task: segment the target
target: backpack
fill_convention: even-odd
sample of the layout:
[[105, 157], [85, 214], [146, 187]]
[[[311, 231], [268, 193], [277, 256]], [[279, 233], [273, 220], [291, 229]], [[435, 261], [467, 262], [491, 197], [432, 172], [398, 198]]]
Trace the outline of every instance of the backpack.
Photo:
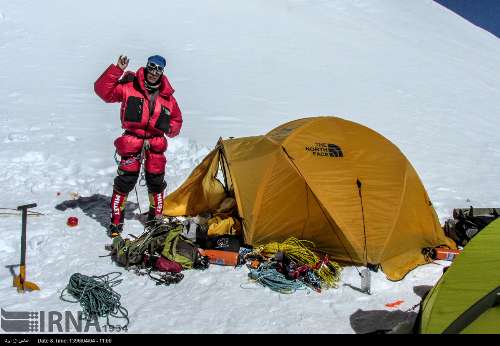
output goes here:
[[179, 263], [185, 269], [190, 269], [194, 267], [200, 259], [200, 254], [197, 245], [189, 239], [181, 234], [183, 231], [183, 227], [181, 223], [180, 226], [170, 230], [165, 239], [161, 255], [169, 260]]
[[119, 264], [126, 267], [133, 265], [138, 265], [144, 263], [144, 254], [148, 253], [153, 256], [155, 252], [162, 251], [165, 240], [170, 232], [178, 229], [182, 230], [182, 224], [178, 223], [174, 223], [152, 229], [144, 233], [140, 237], [133, 239], [124, 239], [120, 236], [113, 238], [113, 242], [109, 250], [111, 251], [112, 258]]
[[498, 209], [492, 208], [478, 208], [474, 209], [472, 206], [468, 209], [453, 209], [453, 219], [445, 220], [444, 231], [446, 236], [454, 240], [456, 244], [463, 247], [478, 233], [492, 221], [499, 217], [499, 213]]

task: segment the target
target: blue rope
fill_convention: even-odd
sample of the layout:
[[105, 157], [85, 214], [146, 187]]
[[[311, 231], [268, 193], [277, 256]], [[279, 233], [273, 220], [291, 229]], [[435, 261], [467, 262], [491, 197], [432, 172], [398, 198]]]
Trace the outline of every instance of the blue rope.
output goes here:
[[258, 283], [264, 286], [268, 287], [272, 290], [281, 293], [290, 294], [295, 292], [301, 289], [308, 289], [301, 281], [287, 279], [283, 274], [278, 272], [277, 270], [266, 264], [262, 264], [258, 269], [250, 269], [249, 277], [254, 280]]

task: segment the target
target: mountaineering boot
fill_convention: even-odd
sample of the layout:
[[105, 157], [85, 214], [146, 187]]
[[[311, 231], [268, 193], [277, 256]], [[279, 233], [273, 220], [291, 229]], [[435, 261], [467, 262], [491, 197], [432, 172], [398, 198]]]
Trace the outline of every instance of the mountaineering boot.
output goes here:
[[123, 230], [123, 224], [120, 224], [116, 225], [112, 223], [111, 223], [108, 225], [107, 234], [110, 238], [114, 238], [120, 235]]
[[111, 221], [108, 227], [108, 235], [112, 238], [119, 236], [123, 229], [124, 217], [124, 211], [127, 195], [119, 192], [113, 189], [113, 194], [111, 200]]
[[163, 192], [156, 193], [148, 192], [150, 204], [146, 224], [147, 227], [157, 227], [163, 223]]

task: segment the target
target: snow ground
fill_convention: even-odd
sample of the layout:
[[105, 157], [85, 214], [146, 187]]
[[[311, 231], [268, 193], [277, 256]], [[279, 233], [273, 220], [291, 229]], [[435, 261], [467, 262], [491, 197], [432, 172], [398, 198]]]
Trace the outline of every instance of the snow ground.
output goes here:
[[[130, 69], [138, 69], [150, 54], [166, 55], [169, 75], [186, 122], [180, 137], [169, 141], [167, 174], [170, 192], [182, 182], [220, 137], [259, 135], [282, 123], [300, 117], [332, 114], [367, 125], [393, 141], [412, 162], [426, 187], [442, 222], [457, 207], [500, 206], [500, 157], [498, 128], [500, 124], [500, 46], [497, 38], [429, 0], [403, 2], [394, 0], [339, 0], [335, 1], [289, 0], [148, 2], [148, 8], [138, 8], [135, 1], [88, 1], [79, 3], [23, 1], [0, 1], [0, 153], [1, 209], [34, 202], [45, 216], [28, 218], [28, 279], [39, 284], [43, 290], [19, 296], [11, 286], [12, 277], [7, 266], [19, 263], [20, 216], [0, 216], [0, 288], [0, 307], [8, 311], [79, 310], [78, 306], [59, 301], [59, 295], [72, 273], [99, 274], [120, 270], [104, 256], [106, 208], [115, 172], [113, 140], [121, 133], [117, 105], [104, 104], [93, 92], [93, 81], [123, 52], [131, 58]], [[125, 281], [116, 288], [131, 316], [130, 332], [139, 333], [358, 333], [386, 327], [413, 315], [401, 313], [419, 302], [422, 290], [438, 281], [443, 267], [435, 263], [417, 268], [400, 282], [389, 282], [381, 272], [374, 274], [371, 297], [348, 286], [359, 287], [359, 277], [354, 267], [345, 268], [339, 288], [318, 294], [301, 291], [289, 296], [248, 285], [247, 270], [213, 266], [206, 272], [186, 271], [184, 280], [176, 286], [158, 287], [148, 279], [124, 272]], [[137, 234], [142, 227], [136, 220], [127, 220], [127, 231]], [[77, 216], [81, 223], [76, 229], [65, 226], [67, 216]], [[146, 189], [139, 187], [139, 201], [143, 211], [147, 205]], [[71, 202], [76, 195], [89, 198], [72, 209]], [[404, 303], [392, 309], [384, 305], [402, 299]]]

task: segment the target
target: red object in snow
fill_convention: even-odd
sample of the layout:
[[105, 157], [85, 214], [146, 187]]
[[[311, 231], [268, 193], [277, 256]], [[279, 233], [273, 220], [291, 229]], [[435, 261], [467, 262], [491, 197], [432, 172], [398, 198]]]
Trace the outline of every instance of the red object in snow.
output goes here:
[[403, 303], [405, 302], [402, 300], [398, 300], [392, 303], [385, 304], [386, 307], [394, 308], [398, 306]]
[[69, 217], [67, 220], [67, 225], [71, 227], [74, 227], [78, 225], [78, 218], [76, 217]]

